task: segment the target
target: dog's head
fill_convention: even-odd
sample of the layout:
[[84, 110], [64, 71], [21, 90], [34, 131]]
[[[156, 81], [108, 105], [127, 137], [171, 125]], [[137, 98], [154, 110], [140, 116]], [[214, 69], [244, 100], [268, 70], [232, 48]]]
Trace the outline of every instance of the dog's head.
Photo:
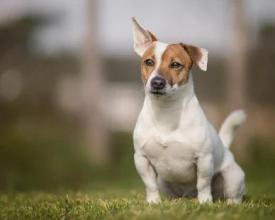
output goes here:
[[141, 67], [141, 76], [144, 83], [146, 92], [157, 95], [168, 95], [176, 92], [180, 87], [185, 85], [189, 78], [191, 68], [195, 64], [201, 69], [205, 71], [207, 70], [208, 53], [205, 49], [181, 43], [175, 44], [167, 44], [158, 41], [154, 34], [144, 28], [133, 17], [133, 26], [134, 48], [136, 52], [142, 58]]

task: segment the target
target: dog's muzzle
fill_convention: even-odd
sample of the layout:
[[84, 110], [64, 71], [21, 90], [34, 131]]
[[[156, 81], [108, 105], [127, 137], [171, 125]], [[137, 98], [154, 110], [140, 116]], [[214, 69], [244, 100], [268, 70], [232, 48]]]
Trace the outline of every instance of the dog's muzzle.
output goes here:
[[150, 91], [151, 93], [161, 95], [165, 94], [166, 93], [162, 90], [165, 88], [166, 84], [166, 80], [163, 78], [159, 76], [154, 77], [151, 81], [151, 91]]

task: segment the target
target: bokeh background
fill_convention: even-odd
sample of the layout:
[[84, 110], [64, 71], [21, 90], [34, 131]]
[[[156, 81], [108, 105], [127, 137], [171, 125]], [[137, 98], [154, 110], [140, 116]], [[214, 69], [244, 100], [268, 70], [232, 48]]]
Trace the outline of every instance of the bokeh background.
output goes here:
[[248, 121], [238, 134], [232, 149], [239, 163], [244, 167], [248, 182], [248, 193], [267, 193], [274, 192], [275, 148], [275, 94], [274, 90], [275, 76], [275, 2], [271, 0], [230, 0], [216, 1], [208, 0], [140, 1], [80, 0], [75, 1], [61, 0], [0, 0], [0, 191], [47, 190], [45, 191], [127, 188], [142, 188], [142, 184], [135, 170], [133, 162], [133, 149], [131, 136], [138, 113], [141, 108], [144, 94], [139, 71], [139, 58], [132, 49], [131, 17], [135, 16], [146, 27], [154, 32], [162, 42], [183, 42], [203, 47], [209, 50], [209, 63], [207, 73], [194, 69], [195, 91], [209, 119], [218, 129], [222, 121], [229, 112], [237, 108], [244, 108], [248, 114]]

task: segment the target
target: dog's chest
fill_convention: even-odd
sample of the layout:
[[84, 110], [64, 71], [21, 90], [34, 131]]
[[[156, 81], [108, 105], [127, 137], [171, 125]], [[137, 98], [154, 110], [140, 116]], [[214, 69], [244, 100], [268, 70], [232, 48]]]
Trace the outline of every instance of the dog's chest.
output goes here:
[[152, 164], [155, 168], [158, 174], [162, 178], [168, 181], [183, 182], [181, 183], [189, 182], [193, 182], [196, 177], [196, 158], [194, 149], [186, 141], [179, 139], [177, 134], [165, 135], [159, 135], [158, 133], [154, 133], [146, 142], [142, 148], [144, 152]]

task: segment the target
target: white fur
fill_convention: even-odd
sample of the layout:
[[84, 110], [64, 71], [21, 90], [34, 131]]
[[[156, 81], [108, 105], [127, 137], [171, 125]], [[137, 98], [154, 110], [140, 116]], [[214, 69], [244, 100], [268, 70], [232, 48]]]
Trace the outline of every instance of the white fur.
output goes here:
[[202, 55], [200, 61], [198, 63], [199, 68], [204, 71], [208, 70], [207, 69], [208, 57], [208, 51], [206, 49], [202, 48], [200, 48], [201, 53]]
[[134, 39], [134, 49], [137, 54], [141, 56], [143, 55], [143, 54], [146, 50], [151, 44], [152, 43], [152, 39], [148, 31], [141, 26], [137, 21], [135, 18], [132, 18], [133, 23], [132, 28], [133, 35]]
[[[237, 203], [241, 202], [244, 191], [244, 174], [241, 168], [236, 163], [232, 154], [222, 141], [215, 130], [206, 118], [194, 93], [192, 75], [190, 74], [189, 80], [185, 85], [174, 88], [174, 91], [163, 96], [156, 96], [151, 94], [145, 89], [146, 93], [143, 107], [139, 115], [133, 135], [134, 140], [135, 156], [134, 156], [136, 168], [146, 187], [147, 201], [151, 203], [161, 202], [159, 192], [164, 192], [168, 197], [187, 196], [197, 196], [200, 203], [208, 202], [212, 202], [213, 198], [211, 191], [211, 181], [215, 175], [221, 175], [223, 180], [223, 190], [218, 191], [219, 196], [224, 196], [228, 201]], [[155, 54], [159, 63], [161, 55], [164, 51], [164, 44], [158, 43]], [[227, 131], [237, 124], [235, 123], [229, 123], [225, 122], [226, 125], [223, 133], [225, 138]], [[221, 183], [216, 180], [212, 190]], [[232, 117], [227, 120], [231, 121]]]
[[219, 135], [225, 147], [229, 148], [233, 140], [236, 129], [246, 120], [246, 115], [244, 111], [242, 110], [237, 110], [233, 112], [225, 119], [225, 120], [221, 127], [220, 132], [219, 130]]
[[155, 54], [156, 64], [156, 69], [158, 69], [161, 63], [161, 59], [162, 55], [167, 48], [168, 44], [157, 41], [156, 43], [155, 41], [154, 56]]
[[151, 80], [158, 75], [159, 75], [158, 70], [161, 63], [161, 57], [163, 53], [166, 49], [168, 45], [164, 43], [158, 42], [154, 42], [154, 48], [155, 62], [155, 66], [153, 71], [148, 79], [146, 83], [145, 88], [147, 92], [150, 92], [151, 88]]
[[[162, 55], [168, 45], [160, 42], [152, 42], [149, 32], [145, 29], [133, 18], [134, 48], [141, 57], [148, 47], [154, 43], [155, 49], [154, 53], [156, 61], [155, 68], [145, 86], [145, 100], [137, 121], [133, 136], [135, 152], [134, 159], [137, 170], [145, 185], [147, 201], [151, 203], [156, 203], [161, 201], [159, 192], [164, 192], [168, 197], [192, 196], [197, 196], [200, 203], [208, 202], [212, 202], [213, 196], [226, 198], [231, 203], [241, 203], [245, 187], [244, 178], [244, 173], [235, 161], [233, 155], [229, 150], [229, 146], [233, 139], [235, 129], [244, 121], [245, 117], [244, 112], [238, 111], [230, 115], [225, 121], [220, 131], [220, 137], [206, 118], [194, 93], [192, 76], [191, 72], [187, 83], [181, 86], [177, 85], [170, 86], [167, 82], [164, 91], [166, 95], [161, 96], [150, 94], [151, 79], [159, 74], [158, 69], [161, 62]], [[202, 58], [197, 64], [203, 70], [207, 70], [207, 65], [208, 55], [207, 51], [201, 48]]]

